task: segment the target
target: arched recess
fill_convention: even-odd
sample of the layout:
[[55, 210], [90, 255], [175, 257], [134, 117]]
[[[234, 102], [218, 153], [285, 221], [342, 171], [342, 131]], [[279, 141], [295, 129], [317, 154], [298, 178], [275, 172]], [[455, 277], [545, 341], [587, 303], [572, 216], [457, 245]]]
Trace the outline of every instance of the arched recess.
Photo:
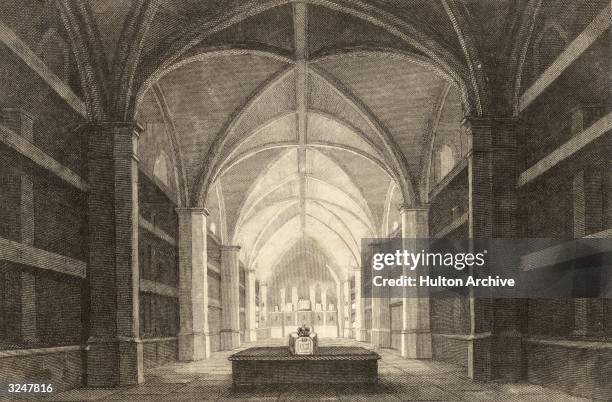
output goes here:
[[165, 131], [171, 146], [171, 154], [170, 152], [171, 161], [174, 167], [175, 176], [174, 179], [176, 183], [178, 194], [177, 198], [179, 207], [187, 205], [189, 196], [189, 190], [186, 185], [187, 179], [184, 164], [184, 158], [182, 154], [181, 149], [178, 143], [174, 121], [169, 109], [163, 92], [160, 86], [156, 84], [152, 88], [152, 93], [163, 120], [166, 129]]
[[391, 182], [387, 191], [385, 198], [383, 217], [381, 229], [381, 236], [388, 236], [392, 230], [389, 225], [394, 196], [398, 190], [397, 191], [397, 186], [395, 183]]
[[[554, 59], [566, 48], [570, 41], [568, 33], [558, 22], [553, 20], [546, 23], [543, 28], [536, 37], [533, 43], [532, 60], [533, 62], [532, 69], [533, 80], [539, 76], [547, 66], [551, 64]], [[553, 59], [550, 60], [543, 60], [542, 54]]]
[[461, 121], [463, 115], [458, 106], [456, 88], [448, 84], [442, 91], [432, 113], [433, 120], [426, 138], [427, 144], [423, 156], [420, 181], [423, 191], [429, 202], [429, 194], [437, 183], [440, 177], [433, 174], [439, 171], [440, 156], [439, 151], [445, 146], [449, 146], [452, 151], [453, 160], [451, 169], [466, 156], [470, 149], [471, 143], [467, 137], [468, 135], [465, 127]]
[[168, 187], [169, 181], [169, 174], [168, 170], [170, 167], [170, 161], [167, 155], [164, 151], [161, 151], [159, 155], [158, 155], [154, 164], [153, 175], [157, 177], [163, 183]]
[[446, 100], [452, 88], [451, 84], [447, 84], [443, 89], [438, 100], [434, 106], [433, 119], [429, 130], [427, 134], [426, 143], [427, 148], [424, 151], [421, 173], [420, 183], [424, 193], [428, 199], [431, 186], [430, 180], [432, 160], [434, 153], [434, 149], [438, 127], [444, 107], [446, 103]]
[[[295, 229], [300, 227], [300, 217], [296, 215], [279, 228], [269, 240], [259, 249], [250, 262], [250, 266], [255, 266], [258, 270], [258, 275], [261, 280], [266, 280], [270, 273], [274, 261], [275, 261], [288, 250], [298, 241], [302, 238], [302, 233]], [[328, 254], [336, 275], [340, 278], [345, 278], [347, 273], [339, 269], [344, 263], [338, 260], [338, 254], [341, 258], [348, 259], [353, 258], [352, 253], [346, 249], [335, 249], [327, 243], [322, 244], [317, 242], [321, 249]], [[321, 230], [331, 237], [334, 236], [336, 240], [334, 244], [338, 243], [338, 236], [322, 225], [316, 227]], [[321, 237], [311, 229], [307, 231], [306, 236], [312, 238]]]
[[36, 53], [39, 57], [62, 81], [67, 82], [70, 76], [70, 55], [68, 46], [59, 34], [57, 28], [53, 27], [47, 30], [43, 35], [37, 47]]
[[[227, 217], [225, 204], [225, 200], [223, 194], [223, 190], [222, 183], [220, 180], [215, 187], [216, 189], [215, 195], [216, 195], [219, 207], [219, 220], [220, 226], [219, 230], [220, 238], [222, 244], [227, 244], [227, 236], [228, 238], [227, 229]], [[235, 242], [230, 244], [236, 244]]]
[[442, 180], [452, 169], [454, 167], [455, 159], [454, 153], [451, 147], [447, 144], [443, 144], [435, 153], [436, 157], [435, 158], [436, 161], [435, 172], [436, 181], [438, 182]]

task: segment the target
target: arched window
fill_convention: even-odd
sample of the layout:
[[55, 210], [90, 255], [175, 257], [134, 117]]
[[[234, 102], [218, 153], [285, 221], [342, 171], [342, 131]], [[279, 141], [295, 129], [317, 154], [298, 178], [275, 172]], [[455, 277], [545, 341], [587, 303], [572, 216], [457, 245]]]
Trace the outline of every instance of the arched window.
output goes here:
[[566, 31], [560, 24], [554, 21], [547, 22], [534, 41], [533, 50], [533, 65], [532, 72], [534, 80], [542, 74], [564, 50], [570, 42], [569, 37]]
[[56, 28], [49, 28], [44, 34], [37, 46], [37, 54], [44, 64], [63, 81], [65, 82], [69, 79], [70, 65], [70, 55], [68, 46], [59, 34]]
[[210, 225], [210, 231], [214, 234], [216, 235], [216, 224], [215, 222], [211, 222]]
[[166, 154], [162, 151], [155, 161], [154, 169], [153, 173], [155, 177], [162, 181], [167, 187], [169, 183], [168, 168], [168, 159]]
[[438, 154], [438, 181], [442, 179], [451, 171], [455, 164], [454, 157], [452, 149], [448, 145], [444, 145], [439, 149]]

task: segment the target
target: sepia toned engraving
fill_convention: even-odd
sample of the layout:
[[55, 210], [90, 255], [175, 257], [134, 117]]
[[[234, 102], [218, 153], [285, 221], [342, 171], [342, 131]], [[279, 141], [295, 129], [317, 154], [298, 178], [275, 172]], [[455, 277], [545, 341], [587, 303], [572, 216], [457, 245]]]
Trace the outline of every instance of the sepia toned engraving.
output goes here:
[[504, 298], [494, 292], [430, 297], [426, 289], [413, 296], [373, 292], [368, 263], [392, 241], [414, 248], [410, 239], [545, 239], [553, 244], [530, 254], [508, 256], [506, 276], [555, 269], [562, 253], [557, 245], [612, 237], [612, 110], [610, 82], [610, 1], [593, 0], [1, 0], [0, 5], [0, 400], [215, 400], [252, 399], [572, 401], [612, 399], [612, 315], [610, 261], [571, 280], [572, 297]]

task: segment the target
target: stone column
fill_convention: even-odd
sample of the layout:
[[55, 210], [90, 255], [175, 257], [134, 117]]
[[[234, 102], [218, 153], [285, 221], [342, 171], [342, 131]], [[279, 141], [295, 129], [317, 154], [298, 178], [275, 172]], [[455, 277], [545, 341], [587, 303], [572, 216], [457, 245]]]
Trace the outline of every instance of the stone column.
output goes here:
[[[402, 319], [400, 352], [402, 357], [414, 359], [432, 359], [432, 341], [430, 327], [430, 307], [427, 288], [418, 288], [418, 294], [409, 294], [412, 290], [404, 289], [404, 296], [402, 300]], [[409, 206], [402, 206], [400, 210], [401, 228], [403, 242], [402, 247], [410, 252], [416, 253], [420, 251], [423, 241], [413, 241], [409, 239], [427, 239], [429, 230], [428, 213], [428, 208], [413, 208]], [[405, 266], [402, 274], [416, 278], [420, 275], [426, 274], [423, 267], [412, 271]]]
[[[605, 175], [610, 173], [604, 171], [603, 176], [597, 166], [589, 166], [575, 176], [573, 181], [574, 201], [574, 238], [580, 238], [597, 233], [604, 229], [605, 217], [605, 192]], [[605, 313], [604, 299], [594, 298], [574, 298], [574, 334], [580, 336], [601, 336], [605, 333], [603, 325]], [[581, 287], [583, 291], [590, 292], [593, 288], [585, 281], [575, 285]], [[609, 160], [610, 156], [602, 152], [603, 161]], [[605, 146], [603, 150], [607, 151]]]
[[[21, 334], [22, 342], [31, 344], [38, 342], [37, 331], [36, 289], [36, 277], [31, 273], [22, 270], [21, 275]], [[27, 175], [23, 174], [21, 178], [21, 242], [32, 247], [34, 243], [34, 189], [32, 180]]]
[[[506, 238], [515, 238], [519, 236], [517, 211], [518, 203], [516, 184], [518, 178], [517, 139], [517, 125], [515, 120], [502, 118], [479, 118], [469, 117], [464, 120], [472, 143], [472, 151], [468, 158], [469, 205], [468, 212], [469, 237], [475, 239]], [[488, 381], [493, 378], [498, 378], [508, 381], [519, 381], [526, 376], [524, 360], [523, 334], [526, 311], [525, 301], [518, 299], [494, 299], [490, 297], [475, 298], [472, 289], [469, 297], [470, 329], [468, 337], [468, 375], [476, 381]], [[520, 255], [507, 262], [508, 276], [520, 269]], [[494, 331], [493, 320], [498, 323]], [[486, 267], [480, 271], [486, 272]]]
[[222, 313], [220, 337], [221, 350], [232, 350], [240, 346], [240, 320], [239, 289], [239, 253], [240, 247], [233, 245], [221, 245], [221, 297]]
[[356, 340], [360, 341], [364, 341], [364, 334], [362, 334], [363, 321], [364, 311], [363, 313], [362, 290], [362, 275], [360, 267], [355, 267], [353, 270], [355, 281], [355, 323], [354, 327], [355, 333], [354, 335]]
[[260, 282], [260, 327], [268, 327], [268, 323], [267, 310], [268, 306], [267, 289], [267, 284], [264, 282]]
[[322, 285], [321, 288], [321, 300], [323, 320], [323, 325], [327, 325], [327, 316], [326, 311], [328, 310], [327, 301], [327, 290], [328, 290], [326, 285]]
[[203, 208], [177, 208], [179, 229], [178, 234], [179, 290], [180, 318], [179, 347], [179, 361], [193, 361], [210, 357], [210, 342], [208, 322], [208, 295], [207, 252], [207, 220], [208, 212]]
[[580, 238], [600, 232], [603, 228], [604, 215], [603, 194], [603, 177], [598, 166], [589, 166], [574, 176], [573, 185], [573, 201], [574, 211], [573, 215], [574, 223], [574, 238]]
[[[372, 290], [371, 309], [372, 324], [371, 327], [371, 335], [370, 342], [375, 349], [386, 348], [390, 347], [391, 343], [390, 335], [390, 314], [389, 307], [390, 301], [388, 292], [388, 288], [382, 287], [377, 291]], [[383, 244], [379, 243], [374, 243], [371, 245], [372, 251], [370, 255], [374, 255], [380, 249], [384, 249]]]
[[336, 282], [336, 305], [337, 313], [338, 333], [338, 337], [343, 337], [344, 333], [344, 313], [343, 302], [342, 287], [340, 282]]
[[[19, 283], [20, 299], [15, 301], [20, 308], [20, 328], [19, 339], [25, 344], [37, 343], [36, 306], [36, 295], [35, 291], [36, 277], [29, 272], [23, 271], [19, 273], [20, 278]], [[34, 240], [34, 188], [32, 179], [25, 172], [21, 172], [20, 183], [20, 221], [21, 243], [28, 246], [33, 246]], [[0, 123], [25, 139], [30, 142], [34, 143], [34, 117], [19, 109], [5, 108], [0, 111]]]
[[255, 342], [257, 339], [256, 310], [256, 296], [255, 292], [256, 278], [254, 269], [245, 270], [245, 289], [246, 307], [245, 311], [246, 319], [246, 327], [245, 329], [246, 341], [251, 342]]
[[279, 311], [284, 312], [286, 309], [286, 290], [285, 288], [281, 288], [279, 292], [280, 303], [279, 310]]
[[612, 229], [612, 140], [611, 136], [608, 136], [601, 150], [603, 158], [603, 166], [602, 189], [604, 205], [602, 214], [603, 226], [604, 229]]
[[298, 293], [298, 288], [295, 286], [294, 285], [291, 289], [291, 302], [293, 307], [293, 311], [297, 311], [298, 307], [299, 296]]
[[313, 310], [314, 312], [316, 301], [316, 289], [315, 284], [310, 284], [309, 287], [309, 298], [311, 306], [311, 310]]
[[384, 298], [376, 297], [372, 299], [372, 318], [371, 341], [372, 346], [377, 349], [390, 347], [390, 337], [389, 314], [389, 298]]
[[143, 348], [139, 335], [139, 304], [138, 221], [139, 217], [138, 200], [138, 162], [137, 154], [138, 136], [142, 129], [135, 123], [103, 123], [86, 126], [88, 170], [88, 190], [87, 205], [88, 209], [89, 251], [87, 278], [90, 297], [89, 334], [87, 350], [87, 382], [90, 387], [110, 387], [140, 383], [144, 381], [143, 370]]
[[344, 338], [351, 338], [352, 332], [351, 301], [350, 280], [346, 279], [348, 280], [343, 281], [343, 295], [344, 317], [344, 335], [343, 333]]
[[[494, 215], [493, 207], [494, 203], [493, 194], [492, 145], [490, 120], [475, 118], [464, 121], [469, 128], [472, 141], [472, 153], [468, 158], [468, 196], [469, 200], [468, 215], [469, 238], [492, 238], [492, 230]], [[470, 378], [479, 381], [488, 381], [492, 378], [491, 365], [491, 338], [492, 324], [490, 320], [492, 313], [492, 303], [490, 299], [476, 299], [471, 289], [469, 299], [469, 322], [468, 349], [468, 374]]]
[[328, 307], [327, 303], [328, 303], [327, 297], [327, 293], [328, 289], [326, 285], [322, 285], [321, 288], [321, 303], [323, 312], [328, 310]]

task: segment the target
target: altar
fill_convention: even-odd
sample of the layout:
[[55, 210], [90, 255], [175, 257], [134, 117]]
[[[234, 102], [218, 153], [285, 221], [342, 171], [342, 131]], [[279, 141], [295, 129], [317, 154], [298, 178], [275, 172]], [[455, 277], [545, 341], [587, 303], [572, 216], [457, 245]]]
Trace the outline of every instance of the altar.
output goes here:
[[228, 358], [232, 363], [232, 372], [233, 384], [236, 386], [266, 384], [289, 384], [308, 383], [319, 384], [342, 383], [376, 383], [378, 379], [378, 361], [381, 355], [367, 349], [360, 347], [331, 346], [329, 347], [318, 347], [315, 353], [311, 355], [293, 354], [288, 347], [253, 347], [233, 354]]

